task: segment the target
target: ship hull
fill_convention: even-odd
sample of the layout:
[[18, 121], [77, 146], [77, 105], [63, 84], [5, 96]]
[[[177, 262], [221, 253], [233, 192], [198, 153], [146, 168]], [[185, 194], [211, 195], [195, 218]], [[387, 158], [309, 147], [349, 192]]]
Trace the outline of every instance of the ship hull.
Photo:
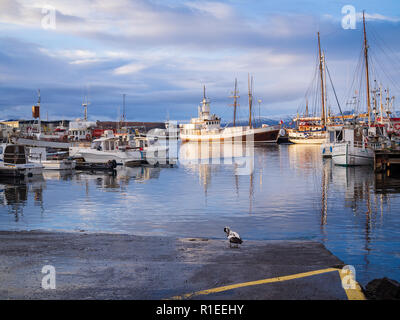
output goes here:
[[122, 164], [128, 161], [142, 161], [142, 156], [139, 151], [135, 152], [104, 152], [91, 149], [86, 150], [82, 149], [77, 153], [82, 157], [83, 157], [86, 162], [93, 163], [104, 163], [115, 160], [118, 164]]
[[264, 128], [250, 128], [243, 130], [227, 130], [225, 129], [220, 132], [213, 133], [193, 134], [185, 134], [181, 133], [180, 137], [182, 142], [221, 142], [225, 141], [234, 142], [244, 142], [253, 140], [254, 142], [267, 143], [276, 143], [278, 139], [279, 135], [280, 127], [266, 127]]
[[326, 140], [325, 138], [293, 138], [289, 137], [289, 141], [296, 144], [317, 144], [319, 145], [323, 144]]
[[368, 148], [364, 148], [348, 145], [350, 144], [339, 144], [333, 146], [332, 155], [332, 160], [335, 165], [344, 166], [362, 166], [373, 165], [374, 161], [374, 151]]

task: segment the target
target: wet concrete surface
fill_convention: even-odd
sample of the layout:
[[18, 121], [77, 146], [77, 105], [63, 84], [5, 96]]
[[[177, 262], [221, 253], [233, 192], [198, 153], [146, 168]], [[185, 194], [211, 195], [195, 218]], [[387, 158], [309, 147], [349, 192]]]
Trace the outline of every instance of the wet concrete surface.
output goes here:
[[[238, 248], [230, 248], [226, 239], [177, 239], [166, 237], [140, 236], [116, 234], [103, 234], [30, 231], [14, 232], [1, 231], [0, 236], [0, 299], [167, 299], [193, 292], [233, 284], [317, 270], [344, 264], [340, 260], [329, 252], [321, 243], [310, 241], [246, 241]], [[251, 286], [194, 297], [198, 299], [346, 299], [346, 294], [342, 287], [338, 271], [280, 282]], [[41, 285], [44, 275], [41, 271], [44, 265], [53, 265], [56, 271], [56, 289], [43, 289]]]

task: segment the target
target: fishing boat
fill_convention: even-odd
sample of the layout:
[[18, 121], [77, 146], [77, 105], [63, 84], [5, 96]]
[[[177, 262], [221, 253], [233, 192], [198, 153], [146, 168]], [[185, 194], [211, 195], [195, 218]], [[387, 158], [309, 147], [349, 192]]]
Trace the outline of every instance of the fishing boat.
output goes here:
[[47, 153], [45, 148], [29, 148], [28, 158], [30, 162], [42, 164], [45, 170], [71, 170], [75, 169], [76, 163], [74, 160], [66, 158], [67, 159], [56, 159], [58, 158], [53, 156], [51, 160]]
[[[371, 92], [370, 87], [369, 62], [368, 55], [369, 46], [367, 41], [365, 17], [365, 13], [363, 13], [363, 33], [364, 37], [363, 46], [364, 55], [363, 55], [365, 70], [366, 98], [367, 113], [362, 115], [350, 126], [345, 124], [345, 119], [343, 119], [344, 126], [340, 134], [341, 140], [333, 142], [332, 151], [332, 159], [334, 164], [343, 166], [364, 165], [373, 165], [375, 161], [375, 149], [384, 147], [386, 145], [392, 146], [392, 142], [388, 134], [391, 125], [389, 107], [390, 101], [389, 97], [387, 98], [386, 125], [385, 124], [384, 109], [382, 99], [382, 89], [380, 85], [379, 92], [376, 87]], [[380, 96], [380, 109], [378, 106], [377, 94]], [[391, 135], [394, 136], [394, 131]]]
[[153, 135], [144, 134], [139, 136], [135, 135], [128, 135], [129, 146], [141, 151], [144, 162], [152, 165], [159, 164], [176, 164], [177, 160], [177, 156], [170, 153], [170, 147], [171, 143], [175, 143], [175, 148], [171, 149], [177, 149], [177, 142], [171, 141], [168, 139], [159, 139]]
[[347, 166], [366, 165], [372, 165], [374, 162], [375, 152], [370, 146], [368, 142], [368, 129], [360, 126], [346, 127], [342, 129], [340, 136], [342, 139], [334, 143], [332, 147], [332, 160], [335, 165]]
[[254, 128], [252, 124], [252, 86], [249, 79], [249, 121], [248, 126], [237, 126], [236, 124], [237, 90], [237, 81], [235, 81], [234, 102], [234, 121], [232, 127], [221, 127], [221, 118], [214, 114], [210, 114], [210, 101], [206, 96], [205, 85], [203, 91], [203, 99], [198, 109], [198, 118], [192, 118], [189, 124], [180, 124], [180, 138], [182, 142], [186, 142], [190, 141], [197, 142], [213, 142], [232, 141], [236, 142], [249, 141], [269, 143], [276, 143], [279, 135], [280, 125]]
[[43, 165], [35, 163], [30, 163], [27, 159], [27, 155], [25, 146], [21, 145], [17, 145], [9, 143], [2, 143], [0, 146], [0, 177], [28, 177], [36, 175], [41, 175], [43, 171]]

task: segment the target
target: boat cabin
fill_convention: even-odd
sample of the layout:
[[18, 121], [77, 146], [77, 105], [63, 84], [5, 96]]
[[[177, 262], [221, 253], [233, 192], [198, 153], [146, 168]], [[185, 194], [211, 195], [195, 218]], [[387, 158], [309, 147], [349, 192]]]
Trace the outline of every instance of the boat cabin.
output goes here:
[[22, 145], [16, 145], [4, 143], [0, 145], [0, 160], [5, 164], [25, 164], [27, 163], [26, 156], [26, 150], [24, 146]]

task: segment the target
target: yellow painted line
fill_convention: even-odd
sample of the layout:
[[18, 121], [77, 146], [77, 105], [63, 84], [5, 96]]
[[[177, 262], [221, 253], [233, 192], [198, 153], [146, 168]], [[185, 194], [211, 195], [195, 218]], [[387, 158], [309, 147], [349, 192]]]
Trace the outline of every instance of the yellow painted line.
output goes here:
[[340, 269], [334, 268], [328, 268], [324, 269], [307, 272], [291, 275], [278, 277], [247, 282], [230, 285], [218, 287], [216, 288], [199, 291], [192, 293], [185, 294], [181, 296], [175, 296], [170, 299], [174, 300], [178, 300], [195, 297], [195, 296], [204, 295], [221, 292], [243, 287], [258, 285], [264, 284], [284, 281], [301, 278], [307, 277], [315, 275], [322, 274], [335, 271], [340, 271]]
[[366, 298], [359, 284], [354, 280], [352, 280], [354, 285], [354, 288], [352, 289], [347, 289], [343, 286], [343, 282], [346, 281], [345, 277], [351, 274], [347, 271], [340, 269], [338, 271], [342, 282], [342, 286], [344, 289], [348, 298], [348, 300], [366, 300]]

